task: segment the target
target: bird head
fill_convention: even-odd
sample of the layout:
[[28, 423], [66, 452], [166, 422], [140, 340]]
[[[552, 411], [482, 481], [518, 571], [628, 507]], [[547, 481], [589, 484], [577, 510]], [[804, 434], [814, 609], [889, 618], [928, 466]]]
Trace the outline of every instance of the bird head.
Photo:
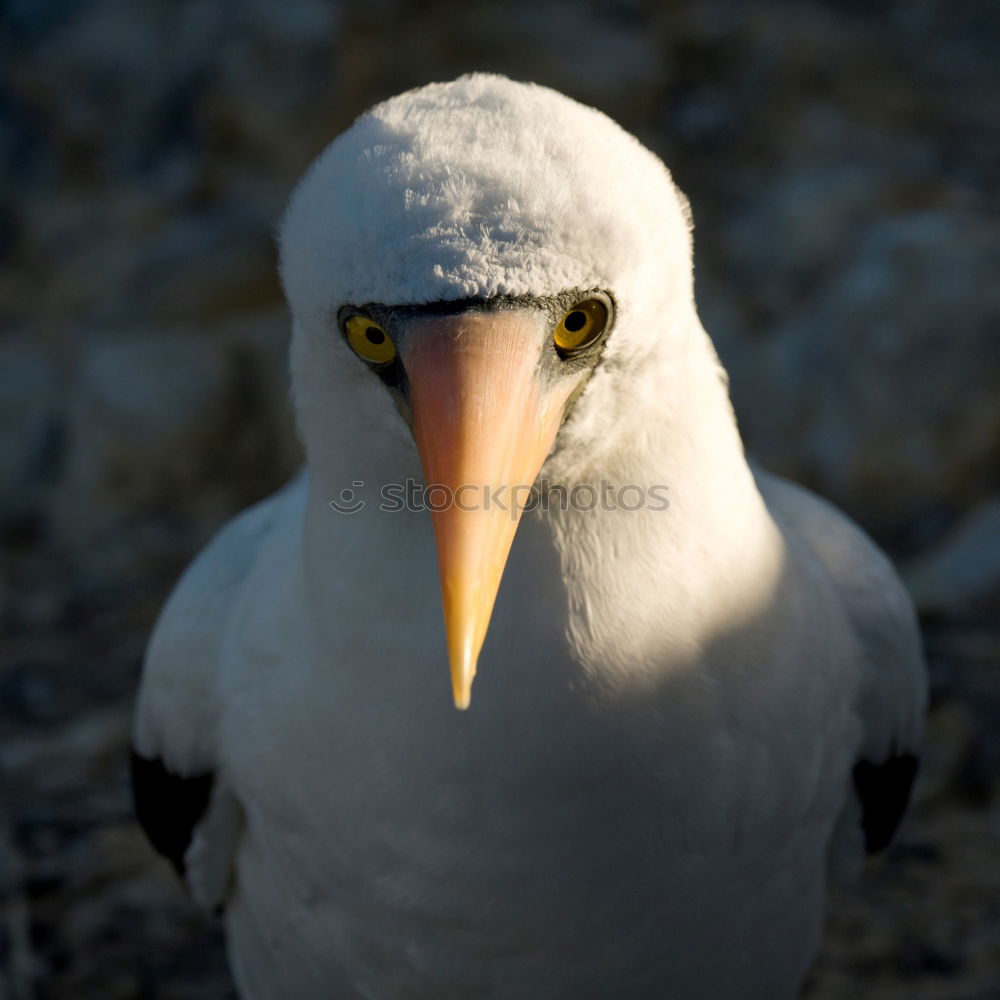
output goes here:
[[696, 321], [691, 290], [691, 254], [687, 206], [661, 161], [606, 116], [544, 87], [478, 74], [404, 93], [373, 108], [322, 152], [293, 194], [280, 234], [281, 274], [293, 315], [292, 378], [297, 418], [311, 467], [343, 463], [344, 454], [378, 451], [380, 436], [397, 438], [402, 432], [418, 454], [426, 483], [439, 485], [445, 501], [432, 507], [455, 704], [467, 708], [477, 662], [523, 502], [544, 465], [587, 465], [623, 446], [631, 400], [664, 392], [656, 377]]

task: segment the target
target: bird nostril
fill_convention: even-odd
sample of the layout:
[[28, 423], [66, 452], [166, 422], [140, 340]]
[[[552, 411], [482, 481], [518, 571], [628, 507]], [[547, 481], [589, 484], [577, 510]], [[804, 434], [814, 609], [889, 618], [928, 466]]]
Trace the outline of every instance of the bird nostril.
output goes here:
[[564, 325], [567, 330], [571, 332], [576, 332], [582, 329], [586, 323], [587, 319], [586, 314], [580, 310], [576, 310], [567, 315], [564, 321]]

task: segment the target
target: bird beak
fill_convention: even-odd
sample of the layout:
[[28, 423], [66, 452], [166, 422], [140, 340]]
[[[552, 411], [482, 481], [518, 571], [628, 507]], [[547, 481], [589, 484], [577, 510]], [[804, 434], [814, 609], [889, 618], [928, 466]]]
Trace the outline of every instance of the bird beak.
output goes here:
[[525, 309], [417, 319], [411, 324], [403, 357], [408, 376], [413, 432], [429, 489], [425, 499], [431, 509], [438, 551], [444, 615], [455, 705], [461, 710], [470, 706], [472, 682], [513, 538], [531, 487], [552, 447], [573, 382], [565, 379], [547, 387], [539, 377], [539, 359], [546, 342], [544, 313]]

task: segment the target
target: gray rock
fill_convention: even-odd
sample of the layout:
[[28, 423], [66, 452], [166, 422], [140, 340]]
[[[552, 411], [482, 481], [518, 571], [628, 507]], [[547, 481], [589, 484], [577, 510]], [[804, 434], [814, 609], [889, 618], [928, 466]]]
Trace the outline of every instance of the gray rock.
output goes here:
[[882, 531], [943, 504], [960, 509], [985, 498], [983, 469], [995, 463], [1000, 424], [1000, 286], [995, 279], [995, 261], [1000, 258], [1000, 234], [987, 218], [955, 212], [934, 212], [889, 218], [871, 231], [845, 266], [831, 275], [809, 306], [754, 353], [746, 352], [733, 376], [735, 402], [750, 448], [776, 469], [806, 481], [863, 516], [868, 525]]
[[965, 515], [942, 540], [908, 567], [904, 578], [919, 610], [927, 614], [947, 614], [962, 618], [988, 609], [1000, 614], [1000, 499], [994, 499]]
[[69, 461], [54, 503], [58, 536], [71, 542], [90, 538], [128, 513], [154, 510], [192, 490], [202, 474], [200, 444], [222, 418], [225, 396], [225, 363], [217, 343], [184, 331], [148, 331], [142, 336], [125, 336], [88, 343], [69, 402]]
[[49, 455], [54, 424], [57, 419], [57, 380], [53, 362], [40, 345], [29, 341], [26, 337], [11, 337], [0, 341], [0, 482], [3, 496], [9, 502], [18, 500], [20, 495], [32, 493], [50, 469]]
[[127, 570], [130, 562], [139, 565], [149, 553], [172, 547], [166, 524], [187, 524], [203, 534], [241, 506], [269, 492], [287, 478], [298, 464], [299, 454], [286, 397], [284, 315], [264, 313], [202, 335], [186, 330], [156, 330], [87, 342], [69, 402], [68, 461], [53, 501], [55, 533], [62, 543], [91, 552], [94, 560]]

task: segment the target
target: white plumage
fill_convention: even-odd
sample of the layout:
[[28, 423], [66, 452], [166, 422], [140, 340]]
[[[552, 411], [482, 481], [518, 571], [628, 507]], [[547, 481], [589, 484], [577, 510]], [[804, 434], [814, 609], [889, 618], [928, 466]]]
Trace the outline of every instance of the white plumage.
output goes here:
[[[660, 162], [606, 117], [543, 88], [480, 74], [410, 92], [378, 106], [327, 148], [295, 193], [281, 232], [282, 275], [293, 314], [292, 388], [309, 471], [229, 525], [190, 568], [166, 607], [149, 649], [134, 736], [138, 756], [182, 777], [214, 774], [210, 806], [181, 845], [190, 889], [203, 904], [224, 907], [233, 973], [245, 998], [576, 997], [777, 1000], [794, 996], [820, 940], [828, 868], [861, 861], [864, 843], [852, 768], [912, 755], [920, 737], [926, 685], [911, 605], [888, 563], [854, 526], [822, 500], [746, 464], [719, 363], [693, 307], [688, 208]], [[519, 524], [480, 659], [474, 701], [466, 713], [450, 705], [434, 531], [427, 513], [378, 510], [377, 487], [423, 475], [406, 408], [351, 350], [337, 326], [341, 308], [515, 300], [529, 317], [535, 300], [600, 289], [614, 300], [615, 322], [598, 361], [578, 375], [559, 375], [574, 399], [540, 473], [550, 483], [668, 485], [667, 510], [527, 512]], [[369, 505], [349, 516], [327, 503], [358, 480]], [[138, 783], [140, 817], [155, 828], [157, 806]], [[398, 311], [402, 361], [417, 332]]]

